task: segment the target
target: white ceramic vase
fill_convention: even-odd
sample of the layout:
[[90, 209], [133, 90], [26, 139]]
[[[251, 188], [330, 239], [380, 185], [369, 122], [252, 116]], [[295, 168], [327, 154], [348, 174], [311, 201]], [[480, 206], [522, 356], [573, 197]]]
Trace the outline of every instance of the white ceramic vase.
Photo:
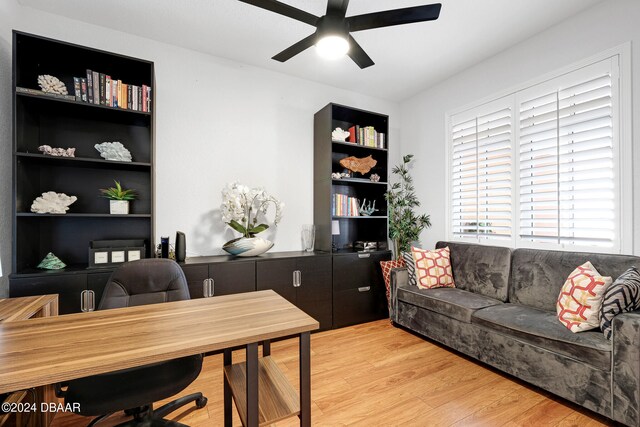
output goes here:
[[273, 243], [265, 239], [257, 237], [249, 238], [242, 237], [228, 241], [224, 244], [222, 248], [231, 255], [242, 257], [248, 257], [261, 255], [273, 247]]
[[125, 200], [110, 200], [110, 214], [123, 214], [125, 215], [129, 213], [129, 201]]

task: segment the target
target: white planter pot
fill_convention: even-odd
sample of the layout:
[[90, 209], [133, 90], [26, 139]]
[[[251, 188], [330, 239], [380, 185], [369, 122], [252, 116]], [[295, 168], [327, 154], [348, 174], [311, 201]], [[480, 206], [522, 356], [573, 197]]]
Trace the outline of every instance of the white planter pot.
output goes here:
[[129, 201], [125, 200], [110, 200], [110, 214], [125, 214], [125, 215], [129, 213]]

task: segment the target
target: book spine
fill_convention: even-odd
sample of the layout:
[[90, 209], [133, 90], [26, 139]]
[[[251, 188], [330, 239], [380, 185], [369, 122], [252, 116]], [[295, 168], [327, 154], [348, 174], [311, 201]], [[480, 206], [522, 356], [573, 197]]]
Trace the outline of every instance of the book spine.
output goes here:
[[101, 105], [105, 105], [105, 94], [106, 78], [105, 74], [101, 73], [99, 73], [99, 104]]
[[92, 75], [93, 83], [92, 81], [93, 93], [93, 103], [96, 104], [100, 104], [99, 75], [99, 73], [95, 71], [92, 71]]
[[127, 85], [127, 96], [126, 94], [127, 100], [127, 109], [131, 109], [132, 107], [132, 85]]
[[111, 102], [112, 106], [113, 107], [117, 108], [118, 106], [117, 101], [118, 81], [116, 80], [112, 80]]
[[118, 101], [117, 99], [118, 107], [120, 108], [124, 108], [125, 105], [124, 100], [123, 90], [124, 86], [121, 80], [118, 80]]
[[146, 85], [142, 85], [141, 91], [142, 93], [142, 110], [143, 112], [147, 112], [147, 94]]
[[147, 112], [151, 112], [152, 100], [152, 90], [150, 86], [147, 86]]
[[137, 110], [140, 111], [144, 110], [143, 109], [142, 106], [143, 98], [142, 91], [142, 87], [138, 86], [137, 88], [138, 94], [137, 98], [138, 102], [137, 106], [138, 106]]
[[81, 100], [84, 102], [88, 102], [87, 93], [87, 79], [85, 78], [81, 78]]
[[80, 78], [76, 77], [74, 77], [74, 93], [76, 101], [82, 101], [81, 86], [80, 82]]
[[93, 103], [93, 72], [89, 69], [86, 70], [87, 76], [87, 99], [89, 103]]
[[348, 130], [349, 131], [349, 135], [348, 142], [353, 143], [355, 143], [356, 142], [355, 137], [355, 126], [351, 126]]
[[111, 78], [109, 75], [105, 76], [105, 105], [108, 106], [112, 106], [111, 98], [111, 94], [112, 90], [111, 87], [112, 83]]

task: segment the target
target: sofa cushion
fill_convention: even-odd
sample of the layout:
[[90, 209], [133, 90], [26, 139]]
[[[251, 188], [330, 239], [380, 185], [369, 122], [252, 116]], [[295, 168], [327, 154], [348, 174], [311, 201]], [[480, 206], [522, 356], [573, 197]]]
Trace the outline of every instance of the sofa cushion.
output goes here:
[[453, 276], [457, 288], [463, 289], [502, 301], [507, 301], [509, 275], [511, 263], [511, 248], [453, 242], [437, 242], [436, 248], [449, 247]]
[[637, 268], [633, 267], [626, 271], [614, 281], [612, 285], [607, 288], [604, 295], [603, 302], [600, 313], [600, 327], [607, 339], [611, 339], [612, 331], [612, 322], [614, 317], [621, 313], [633, 311], [640, 309], [640, 273]]
[[397, 288], [397, 299], [404, 302], [438, 313], [443, 315], [466, 323], [470, 323], [473, 312], [479, 309], [503, 303], [498, 300], [455, 288], [444, 288], [422, 289], [410, 286]]
[[507, 303], [482, 309], [472, 314], [472, 323], [486, 327], [514, 337], [520, 340], [537, 346], [578, 360], [604, 371], [610, 371], [611, 363], [611, 343], [598, 331], [588, 331], [575, 334], [562, 325], [558, 320], [555, 313], [541, 310], [525, 306]]
[[616, 255], [561, 251], [536, 250], [532, 249], [515, 249], [512, 255], [512, 263], [509, 293], [509, 302], [528, 306], [548, 311], [555, 311], [557, 298], [566, 279], [576, 267], [590, 261], [602, 276], [618, 277], [630, 267], [640, 265], [640, 257], [625, 255]]

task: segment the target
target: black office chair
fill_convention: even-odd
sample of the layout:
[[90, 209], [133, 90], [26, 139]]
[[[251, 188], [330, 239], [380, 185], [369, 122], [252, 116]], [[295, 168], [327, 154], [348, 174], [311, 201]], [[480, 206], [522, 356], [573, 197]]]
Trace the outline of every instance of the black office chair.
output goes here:
[[[66, 403], [79, 403], [78, 415], [97, 416], [88, 426], [92, 426], [116, 412], [124, 410], [127, 415], [133, 416], [132, 420], [119, 426], [182, 426], [182, 424], [162, 419], [166, 415], [191, 402], [195, 402], [197, 408], [203, 408], [208, 401], [201, 392], [182, 397], [154, 410], [153, 403], [172, 396], [182, 391], [197, 378], [202, 368], [203, 355], [195, 355], [139, 367], [73, 380], [55, 387], [58, 397], [64, 397]], [[185, 275], [176, 262], [166, 259], [144, 259], [123, 264], [111, 276], [105, 288], [98, 310], [135, 306], [190, 299]]]

